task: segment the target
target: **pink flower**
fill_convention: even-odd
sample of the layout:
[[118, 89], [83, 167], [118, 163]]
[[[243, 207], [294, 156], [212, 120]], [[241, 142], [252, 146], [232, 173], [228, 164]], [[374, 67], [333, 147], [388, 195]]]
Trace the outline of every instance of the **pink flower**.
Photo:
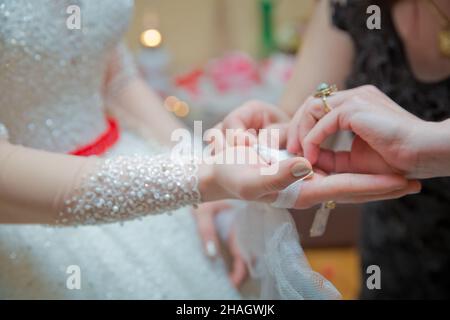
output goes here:
[[207, 71], [216, 88], [222, 93], [234, 90], [247, 90], [254, 86], [259, 84], [261, 80], [257, 63], [255, 63], [249, 55], [242, 53], [230, 53], [221, 58], [210, 62], [207, 68]]

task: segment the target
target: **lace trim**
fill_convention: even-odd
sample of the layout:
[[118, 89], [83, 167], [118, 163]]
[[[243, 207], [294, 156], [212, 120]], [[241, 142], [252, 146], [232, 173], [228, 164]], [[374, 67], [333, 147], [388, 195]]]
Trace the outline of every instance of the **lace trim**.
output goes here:
[[172, 159], [167, 155], [160, 155], [155, 157], [135, 155], [131, 157], [119, 157], [105, 160], [95, 173], [84, 177], [81, 185], [64, 203], [64, 207], [56, 224], [68, 225], [105, 223], [128, 220], [138, 218], [145, 215], [165, 212], [189, 205], [197, 205], [200, 201], [200, 193], [198, 189], [197, 164], [193, 159]]

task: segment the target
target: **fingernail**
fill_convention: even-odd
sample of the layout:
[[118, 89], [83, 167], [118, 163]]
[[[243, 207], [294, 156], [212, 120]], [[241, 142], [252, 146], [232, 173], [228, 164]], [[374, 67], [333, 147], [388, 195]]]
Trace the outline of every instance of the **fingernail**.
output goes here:
[[416, 186], [415, 184], [416, 190], [415, 190], [410, 194], [417, 194], [421, 192], [422, 188], [422, 186], [420, 182], [416, 182]]
[[296, 177], [303, 179], [311, 175], [313, 171], [312, 170], [307, 164], [303, 162], [300, 162], [296, 164], [291, 168], [291, 172], [295, 178]]
[[206, 251], [207, 255], [211, 258], [213, 258], [217, 256], [217, 249], [215, 244], [214, 241], [210, 240], [206, 242]]

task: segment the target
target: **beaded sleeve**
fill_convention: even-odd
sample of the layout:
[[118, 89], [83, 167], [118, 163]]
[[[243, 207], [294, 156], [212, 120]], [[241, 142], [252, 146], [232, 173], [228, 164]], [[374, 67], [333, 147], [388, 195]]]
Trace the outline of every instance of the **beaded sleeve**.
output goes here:
[[200, 202], [200, 195], [197, 185], [197, 166], [192, 159], [179, 159], [175, 160], [168, 156], [162, 155], [152, 157], [135, 155], [130, 157], [119, 157], [105, 160], [101, 162], [94, 172], [84, 176], [79, 187], [66, 197], [64, 204], [57, 223], [65, 225], [94, 224], [128, 220], [141, 217], [148, 214], [154, 214], [174, 210], [183, 206], [194, 205]]

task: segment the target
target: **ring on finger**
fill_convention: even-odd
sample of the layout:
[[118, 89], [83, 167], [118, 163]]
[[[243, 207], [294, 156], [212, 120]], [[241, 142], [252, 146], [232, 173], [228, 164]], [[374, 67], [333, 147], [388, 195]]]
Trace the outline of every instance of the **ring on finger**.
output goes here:
[[[316, 237], [324, 234], [329, 215], [331, 211], [336, 208], [336, 201], [330, 200], [322, 203], [320, 208], [316, 212], [310, 232], [310, 236]], [[321, 83], [317, 88], [314, 97], [322, 100], [325, 113], [332, 111], [327, 101], [327, 97], [338, 91], [336, 85], [329, 85], [326, 83]]]
[[327, 113], [331, 111], [331, 109], [327, 101], [327, 100], [326, 96], [322, 96], [321, 99], [323, 103], [323, 108], [326, 114]]
[[330, 85], [326, 83], [321, 83], [317, 88], [314, 97], [318, 98], [322, 98], [321, 99], [323, 103], [324, 111], [327, 113], [331, 111], [331, 109], [327, 101], [327, 97], [331, 96], [334, 93], [338, 91], [336, 85]]

